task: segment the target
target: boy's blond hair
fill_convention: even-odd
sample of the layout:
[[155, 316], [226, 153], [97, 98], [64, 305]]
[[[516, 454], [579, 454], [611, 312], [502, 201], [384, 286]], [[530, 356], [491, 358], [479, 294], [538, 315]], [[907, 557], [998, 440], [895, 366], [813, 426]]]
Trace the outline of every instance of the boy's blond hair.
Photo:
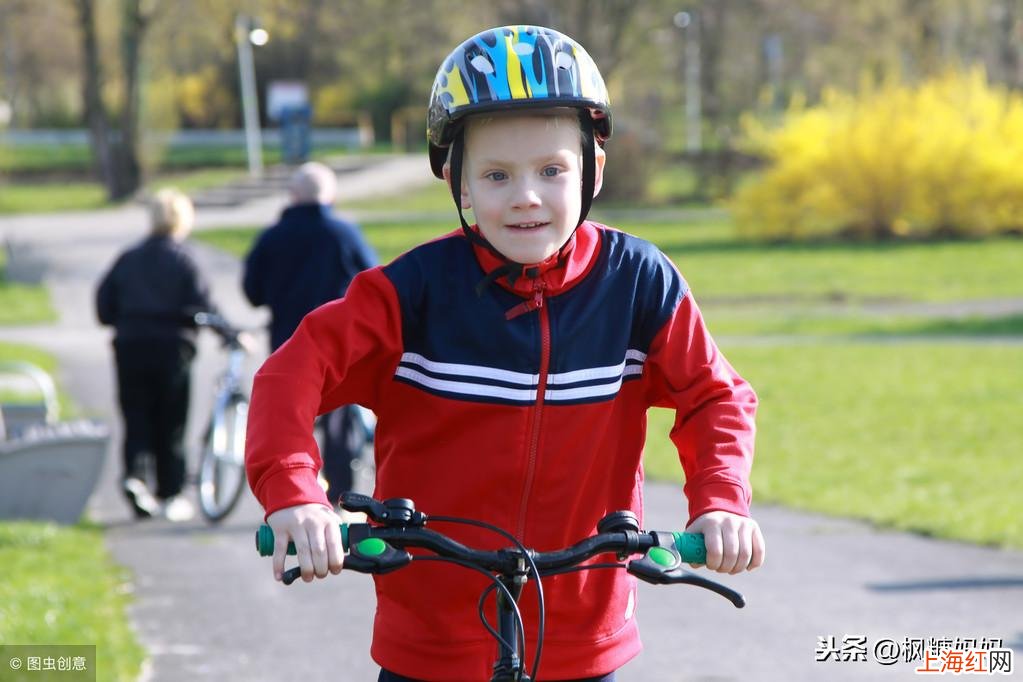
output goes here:
[[155, 235], [166, 236], [182, 239], [190, 233], [194, 222], [194, 205], [187, 195], [174, 188], [165, 188], [157, 192], [150, 203], [151, 233]]
[[580, 145], [581, 149], [585, 144], [586, 135], [581, 126], [578, 115], [575, 110], [565, 107], [537, 109], [524, 109], [488, 112], [484, 114], [471, 115], [465, 118], [465, 129], [467, 137], [473, 129], [485, 126], [495, 120], [517, 117], [526, 117], [539, 118], [546, 121], [548, 129], [558, 128], [563, 124], [575, 127], [579, 131]]

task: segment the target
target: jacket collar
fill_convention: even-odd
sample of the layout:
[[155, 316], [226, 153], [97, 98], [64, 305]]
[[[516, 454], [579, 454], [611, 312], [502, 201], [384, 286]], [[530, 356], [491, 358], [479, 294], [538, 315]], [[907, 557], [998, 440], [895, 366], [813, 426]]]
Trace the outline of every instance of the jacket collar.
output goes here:
[[285, 208], [281, 216], [287, 218], [300, 216], [321, 215], [329, 218], [332, 214], [332, 208], [329, 204], [309, 203], [304, 203], [300, 204], [293, 204]]
[[[583, 279], [593, 265], [600, 248], [600, 231], [594, 223], [585, 220], [574, 232], [568, 241], [557, 252], [541, 263], [533, 264], [526, 267], [527, 273], [535, 273], [535, 277], [524, 276], [517, 279], [511, 285], [506, 277], [502, 277], [495, 281], [502, 288], [523, 296], [531, 296], [539, 283], [548, 295], [554, 295], [566, 291]], [[503, 265], [504, 261], [482, 246], [472, 244], [477, 260], [485, 273], [489, 273]], [[478, 225], [473, 225], [471, 229], [478, 231]]]

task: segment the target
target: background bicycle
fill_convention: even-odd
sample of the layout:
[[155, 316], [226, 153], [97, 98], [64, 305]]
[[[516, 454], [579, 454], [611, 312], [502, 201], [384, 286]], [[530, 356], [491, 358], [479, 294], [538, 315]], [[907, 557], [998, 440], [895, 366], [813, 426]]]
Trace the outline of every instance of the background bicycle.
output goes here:
[[214, 401], [203, 441], [196, 477], [199, 507], [204, 518], [213, 523], [220, 522], [233, 510], [246, 486], [244, 463], [244, 450], [249, 401], [248, 390], [243, 381], [243, 366], [248, 351], [242, 333], [217, 314], [203, 312], [195, 315], [195, 324], [212, 330], [220, 337], [227, 354], [227, 364], [218, 379]]

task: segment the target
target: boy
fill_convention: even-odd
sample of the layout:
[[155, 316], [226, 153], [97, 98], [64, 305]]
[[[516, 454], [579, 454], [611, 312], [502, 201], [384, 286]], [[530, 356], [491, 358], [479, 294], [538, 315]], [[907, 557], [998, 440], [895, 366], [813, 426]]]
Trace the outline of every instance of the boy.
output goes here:
[[[309, 431], [314, 416], [345, 402], [359, 402], [378, 413], [376, 498], [408, 497], [427, 514], [473, 517], [513, 531], [525, 545], [542, 551], [566, 546], [593, 532], [598, 520], [614, 509], [640, 510], [646, 409], [656, 404], [677, 409], [672, 435], [685, 469], [691, 531], [705, 533], [710, 569], [734, 574], [761, 565], [764, 541], [749, 512], [755, 395], [718, 352], [680, 275], [655, 246], [584, 219], [591, 200], [600, 189], [611, 122], [604, 83], [583, 47], [551, 29], [520, 26], [486, 30], [463, 43], [443, 63], [434, 84], [428, 118], [432, 169], [449, 182], [458, 209], [473, 209], [477, 223], [410, 251], [389, 265], [357, 276], [345, 299], [316, 309], [259, 372], [254, 385], [247, 454], [249, 479], [275, 533], [274, 574], [281, 578], [286, 539], [294, 539], [304, 580], [339, 572], [343, 561], [336, 518], [314, 480], [318, 464]], [[494, 643], [478, 622], [475, 606], [486, 579], [444, 565], [417, 564], [377, 579], [378, 607], [371, 655], [383, 667], [380, 680], [488, 680]], [[621, 570], [568, 574], [546, 581], [547, 621], [543, 667], [546, 680], [608, 679], [641, 648], [634, 618], [635, 582]], [[463, 543], [496, 549], [505, 543], [482, 530], [450, 528]], [[528, 595], [521, 604], [528, 631], [538, 616]]]

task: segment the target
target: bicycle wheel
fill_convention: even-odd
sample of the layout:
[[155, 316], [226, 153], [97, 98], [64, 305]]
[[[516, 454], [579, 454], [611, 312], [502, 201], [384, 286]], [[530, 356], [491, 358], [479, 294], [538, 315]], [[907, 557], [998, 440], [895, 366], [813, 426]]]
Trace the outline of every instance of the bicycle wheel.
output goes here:
[[243, 397], [235, 396], [223, 408], [215, 411], [208, 429], [199, 468], [198, 491], [200, 511], [208, 521], [215, 523], [226, 517], [237, 503], [246, 484], [244, 464], [244, 450], [248, 403]]

